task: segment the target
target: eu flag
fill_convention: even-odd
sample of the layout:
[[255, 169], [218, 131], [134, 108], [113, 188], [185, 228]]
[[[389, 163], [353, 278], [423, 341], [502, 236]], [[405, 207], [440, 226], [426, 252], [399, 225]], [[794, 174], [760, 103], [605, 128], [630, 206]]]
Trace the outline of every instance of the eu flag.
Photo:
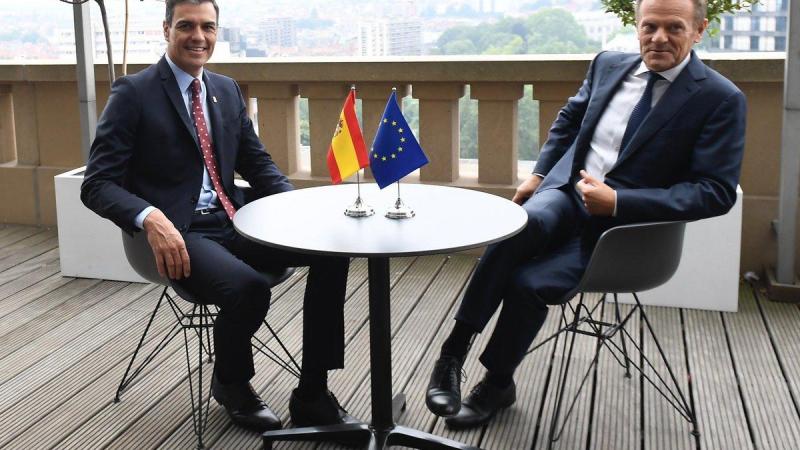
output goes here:
[[378, 127], [370, 152], [370, 165], [374, 178], [381, 189], [399, 180], [407, 174], [428, 163], [428, 160], [418, 142], [411, 131], [396, 101], [396, 94], [393, 90], [389, 98], [383, 115]]

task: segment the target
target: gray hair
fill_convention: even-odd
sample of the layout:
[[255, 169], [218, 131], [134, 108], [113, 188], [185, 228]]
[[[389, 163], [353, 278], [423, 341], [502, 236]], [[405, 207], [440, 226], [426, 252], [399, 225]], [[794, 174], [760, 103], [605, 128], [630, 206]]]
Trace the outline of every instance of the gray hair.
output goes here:
[[167, 24], [171, 25], [173, 20], [174, 12], [175, 7], [179, 4], [188, 3], [196, 5], [199, 5], [203, 3], [208, 2], [212, 4], [215, 10], [217, 17], [217, 23], [219, 16], [219, 8], [215, 0], [166, 0], [166, 7], [165, 20]]
[[[695, 25], [699, 25], [702, 24], [707, 14], [707, 0], [691, 0], [694, 7], [694, 17]], [[635, 7], [635, 14], [637, 22], [640, 18], [640, 6], [643, 0], [636, 0]]]

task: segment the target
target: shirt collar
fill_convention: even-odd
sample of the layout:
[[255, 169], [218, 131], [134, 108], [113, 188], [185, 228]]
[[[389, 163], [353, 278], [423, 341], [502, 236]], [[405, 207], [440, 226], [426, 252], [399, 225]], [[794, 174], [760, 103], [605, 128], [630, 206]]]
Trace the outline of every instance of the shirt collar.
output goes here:
[[[689, 62], [691, 58], [691, 51], [684, 59], [681, 63], [672, 68], [658, 73], [660, 75], [670, 83], [674, 81]], [[649, 71], [649, 70], [643, 60], [634, 73], [634, 76], [639, 76]]]
[[[181, 93], [183, 93], [187, 91], [192, 82], [196, 78], [183, 70], [174, 63], [165, 52], [165, 57], [175, 77]], [[202, 89], [202, 80], [203, 70], [201, 67], [201, 71], [199, 77], [197, 77], [201, 82], [201, 91]]]

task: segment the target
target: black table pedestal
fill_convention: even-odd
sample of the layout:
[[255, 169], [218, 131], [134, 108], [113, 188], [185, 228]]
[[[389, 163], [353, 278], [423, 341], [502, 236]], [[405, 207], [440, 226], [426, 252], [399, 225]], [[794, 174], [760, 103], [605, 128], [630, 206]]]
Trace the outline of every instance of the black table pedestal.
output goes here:
[[396, 445], [406, 446], [426, 450], [452, 449], [461, 450], [470, 450], [478, 448], [452, 440], [414, 429], [398, 425], [394, 423], [405, 408], [405, 398], [402, 393], [392, 398], [391, 357], [390, 282], [388, 257], [370, 257], [368, 267], [369, 289], [370, 359], [371, 374], [372, 424], [356, 423], [270, 431], [262, 434], [265, 449], [272, 449], [272, 441], [331, 441], [364, 442], [368, 450], [380, 450]]

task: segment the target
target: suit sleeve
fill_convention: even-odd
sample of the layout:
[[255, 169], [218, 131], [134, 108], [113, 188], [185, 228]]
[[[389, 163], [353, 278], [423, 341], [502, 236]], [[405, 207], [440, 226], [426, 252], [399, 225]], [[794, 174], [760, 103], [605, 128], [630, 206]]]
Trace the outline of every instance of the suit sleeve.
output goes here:
[[746, 106], [745, 97], [740, 91], [736, 91], [723, 100], [711, 114], [705, 123], [693, 150], [686, 181], [677, 183], [667, 188], [617, 189], [617, 205], [618, 217], [624, 220], [634, 222], [656, 220], [695, 220], [724, 214], [734, 205], [744, 149]]
[[235, 84], [240, 101], [239, 116], [239, 121], [241, 128], [239, 147], [237, 154], [235, 169], [254, 189], [253, 198], [259, 198], [277, 193], [293, 190], [293, 186], [288, 179], [280, 170], [267, 152], [254, 130], [252, 122], [249, 118], [239, 86]]
[[141, 112], [138, 95], [135, 87], [129, 79], [123, 77], [114, 82], [107, 105], [98, 122], [96, 136], [92, 144], [89, 159], [81, 188], [81, 199], [85, 205], [99, 215], [112, 221], [121, 228], [130, 233], [136, 231], [135, 217], [151, 204], [123, 188], [123, 183], [129, 162], [133, 154], [135, 144], [137, 127]]
[[534, 169], [534, 173], [545, 177], [573, 143], [580, 129], [591, 95], [594, 67], [602, 52], [591, 62], [584, 81], [576, 94], [568, 99], [567, 103], [559, 112], [549, 131], [547, 139], [543, 145]]

